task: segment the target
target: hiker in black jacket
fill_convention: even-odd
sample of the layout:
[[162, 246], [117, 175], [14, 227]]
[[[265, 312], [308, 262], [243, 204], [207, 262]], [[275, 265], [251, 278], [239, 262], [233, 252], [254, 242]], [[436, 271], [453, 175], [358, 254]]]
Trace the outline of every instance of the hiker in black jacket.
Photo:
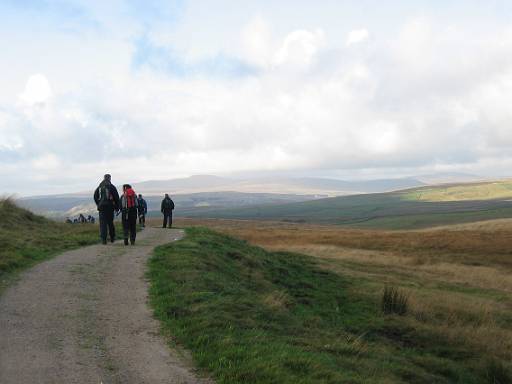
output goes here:
[[143, 229], [145, 226], [145, 216], [147, 213], [147, 204], [145, 200], [140, 193], [137, 200], [138, 204], [138, 211], [139, 223]]
[[168, 221], [169, 223], [169, 228], [173, 227], [172, 226], [172, 211], [173, 211], [175, 207], [174, 203], [167, 193], [161, 203], [161, 211], [164, 216], [163, 223], [163, 228], [166, 228], [167, 224]]
[[96, 189], [94, 193], [94, 200], [99, 212], [100, 236], [103, 244], [107, 244], [107, 228], [109, 233], [111, 242], [115, 242], [115, 227], [113, 222], [114, 218], [114, 212], [119, 210], [119, 195], [117, 189], [111, 182], [111, 175], [106, 174], [103, 180]]

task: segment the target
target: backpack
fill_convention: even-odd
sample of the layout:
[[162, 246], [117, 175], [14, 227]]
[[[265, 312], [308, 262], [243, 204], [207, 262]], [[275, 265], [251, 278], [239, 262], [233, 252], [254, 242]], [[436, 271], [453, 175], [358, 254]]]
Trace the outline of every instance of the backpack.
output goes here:
[[126, 200], [127, 208], [131, 208], [135, 207], [135, 196], [133, 195], [126, 194]]
[[99, 187], [99, 197], [98, 206], [105, 206], [110, 203], [113, 199], [112, 195], [109, 188], [105, 185], [104, 184]]
[[170, 210], [174, 209], [174, 204], [172, 200], [170, 199], [164, 199], [164, 208], [168, 210]]

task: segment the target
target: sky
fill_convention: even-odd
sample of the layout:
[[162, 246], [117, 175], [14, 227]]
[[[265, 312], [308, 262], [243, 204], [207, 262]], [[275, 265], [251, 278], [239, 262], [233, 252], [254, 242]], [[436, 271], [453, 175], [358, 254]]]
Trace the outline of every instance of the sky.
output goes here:
[[183, 177], [199, 174], [243, 176], [282, 175], [361, 179], [400, 177], [446, 172], [459, 172], [491, 177], [512, 177], [512, 1], [446, 0], [417, 1], [269, 0], [186, 0], [166, 1], [112, 0], [0, 0], [0, 194], [34, 195], [80, 191], [95, 188], [104, 173], [111, 173], [115, 183]]

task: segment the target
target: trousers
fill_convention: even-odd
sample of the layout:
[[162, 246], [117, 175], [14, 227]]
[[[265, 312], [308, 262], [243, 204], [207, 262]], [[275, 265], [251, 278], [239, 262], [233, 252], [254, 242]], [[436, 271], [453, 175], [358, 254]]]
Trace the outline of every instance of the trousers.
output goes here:
[[100, 237], [103, 242], [106, 242], [107, 238], [107, 230], [108, 232], [112, 243], [115, 239], [115, 227], [113, 222], [114, 216], [114, 208], [107, 208], [99, 211], [99, 219]]
[[163, 214], [164, 215], [163, 222], [163, 227], [164, 229], [167, 225], [168, 222], [169, 224], [169, 228], [173, 227], [172, 226], [172, 211], [164, 211]]
[[122, 221], [123, 225], [124, 239], [128, 239], [129, 237], [131, 243], [134, 243], [136, 238], [136, 230], [137, 214], [137, 210], [134, 208], [130, 208], [126, 211], [122, 211]]

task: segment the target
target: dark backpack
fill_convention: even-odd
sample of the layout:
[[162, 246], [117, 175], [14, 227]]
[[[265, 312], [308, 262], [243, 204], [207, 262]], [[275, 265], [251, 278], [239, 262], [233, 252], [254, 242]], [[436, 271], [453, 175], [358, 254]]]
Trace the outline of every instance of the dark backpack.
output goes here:
[[109, 187], [104, 184], [99, 186], [99, 195], [98, 206], [103, 207], [111, 203], [113, 199], [112, 194], [110, 191]]
[[174, 204], [172, 200], [170, 199], [164, 199], [164, 209], [166, 210], [170, 210], [174, 209]]

